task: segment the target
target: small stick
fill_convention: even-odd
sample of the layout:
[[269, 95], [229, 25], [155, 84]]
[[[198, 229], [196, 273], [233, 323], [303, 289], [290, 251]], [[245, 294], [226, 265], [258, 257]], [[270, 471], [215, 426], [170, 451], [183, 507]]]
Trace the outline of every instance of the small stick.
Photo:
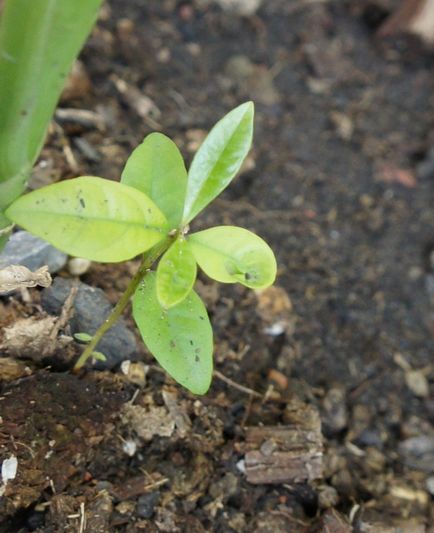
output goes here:
[[240, 391], [255, 397], [263, 399], [263, 395], [249, 388], [239, 384], [231, 379], [227, 377], [217, 370], [214, 370], [214, 376], [216, 377], [230, 386]]

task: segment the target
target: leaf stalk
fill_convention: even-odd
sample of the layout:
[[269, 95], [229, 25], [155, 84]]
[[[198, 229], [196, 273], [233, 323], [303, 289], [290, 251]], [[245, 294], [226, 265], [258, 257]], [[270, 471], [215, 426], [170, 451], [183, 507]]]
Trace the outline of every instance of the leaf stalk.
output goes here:
[[142, 255], [144, 256], [137, 272], [131, 280], [125, 291], [111, 312], [95, 333], [87, 346], [77, 361], [73, 369], [75, 371], [80, 370], [91, 356], [103, 336], [117, 321], [127, 305], [130, 299], [145, 276], [153, 265], [170, 246], [175, 237], [170, 235]]

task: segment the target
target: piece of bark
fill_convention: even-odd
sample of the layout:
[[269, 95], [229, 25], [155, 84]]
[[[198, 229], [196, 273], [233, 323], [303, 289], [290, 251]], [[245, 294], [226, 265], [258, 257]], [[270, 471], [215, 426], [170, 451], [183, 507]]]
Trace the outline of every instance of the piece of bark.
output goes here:
[[319, 421], [317, 427], [306, 429], [295, 425], [287, 426], [252, 427], [246, 429], [246, 446], [248, 450], [245, 456], [245, 468], [248, 482], [255, 484], [269, 484], [310, 482], [321, 478], [323, 469], [322, 460], [322, 440], [321, 429]]

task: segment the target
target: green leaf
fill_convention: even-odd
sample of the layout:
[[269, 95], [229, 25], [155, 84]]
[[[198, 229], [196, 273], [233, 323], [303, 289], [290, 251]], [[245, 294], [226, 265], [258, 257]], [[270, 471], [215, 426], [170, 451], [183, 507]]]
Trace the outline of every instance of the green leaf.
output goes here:
[[192, 289], [196, 278], [197, 270], [196, 261], [189, 247], [184, 239], [177, 239], [167, 251], [161, 259], [157, 269], [157, 281], [156, 283], [158, 299], [163, 308], [170, 308], [184, 300]]
[[165, 217], [146, 195], [135, 189], [122, 184], [96, 177], [80, 177], [51, 185], [37, 190], [18, 199], [7, 209], [6, 214], [9, 219], [36, 235], [46, 240], [61, 250], [71, 255], [101, 262], [117, 262], [129, 259], [150, 248], [165, 237], [167, 230]]
[[92, 336], [87, 333], [83, 332], [79, 332], [74, 334], [74, 338], [78, 341], [79, 341], [83, 343], [88, 343], [92, 340]]
[[150, 197], [166, 216], [172, 228], [178, 227], [181, 222], [187, 183], [187, 174], [182, 156], [174, 142], [161, 133], [152, 133], [146, 137], [142, 144], [133, 151], [127, 162], [122, 175], [121, 182], [140, 190]]
[[184, 208], [183, 223], [187, 224], [207, 205], [224, 190], [239, 170], [251, 146], [253, 131], [254, 106], [251, 101], [239, 106], [230, 112], [213, 127], [193, 159], [188, 175], [187, 191]]
[[98, 351], [93, 351], [91, 355], [94, 360], [97, 361], [105, 362], [107, 359], [107, 357], [102, 352]]
[[48, 126], [69, 71], [96, 19], [102, 0], [7, 0], [2, 3], [0, 25], [0, 210], [5, 208], [22, 193], [34, 162], [42, 146]]
[[199, 265], [208, 276], [220, 282], [227, 283], [238, 282], [248, 287], [256, 289], [268, 287], [274, 282], [276, 275], [276, 261], [272, 250], [260, 237], [245, 229], [232, 226], [219, 226], [193, 234], [189, 237], [188, 242]]
[[163, 309], [158, 300], [156, 290], [156, 277], [155, 273], [149, 273], [145, 278], [133, 297], [133, 315], [146, 345], [150, 351], [164, 369], [180, 384], [195, 394], [205, 394], [208, 390], [211, 382], [213, 365], [212, 357], [213, 347], [213, 339], [212, 330], [205, 307], [198, 295], [193, 291], [179, 304], [167, 310]]

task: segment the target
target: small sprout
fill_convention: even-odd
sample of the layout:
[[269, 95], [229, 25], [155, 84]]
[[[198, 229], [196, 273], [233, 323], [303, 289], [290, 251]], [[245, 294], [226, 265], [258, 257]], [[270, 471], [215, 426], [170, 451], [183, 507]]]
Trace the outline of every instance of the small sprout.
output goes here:
[[93, 351], [92, 353], [92, 357], [95, 361], [99, 361], [104, 362], [107, 360], [106, 356], [101, 352], [97, 351]]
[[74, 333], [74, 339], [79, 342], [87, 344], [88, 343], [92, 340], [92, 336], [87, 333], [84, 332]]
[[[276, 261], [272, 250], [260, 237], [245, 229], [233, 226], [220, 226], [189, 234], [189, 224], [207, 205], [227, 187], [240, 168], [250, 148], [252, 139], [254, 108], [250, 101], [235, 108], [215, 125], [196, 154], [188, 172], [176, 144], [161, 133], [151, 133], [133, 152], [127, 162], [119, 184], [97, 177], [85, 176], [44, 187], [17, 200], [5, 211], [8, 218], [71, 255], [102, 262], [119, 262], [143, 254], [142, 264], [117, 306], [93, 336], [83, 333], [76, 334], [75, 339], [88, 344], [74, 368], [81, 368], [88, 358], [104, 362], [106, 356], [95, 350], [102, 336], [114, 323], [132, 295], [134, 317], [146, 346], [166, 371], [179, 383], [195, 394], [206, 394], [211, 383], [213, 368], [213, 332], [204, 304], [193, 288], [198, 266], [211, 278], [224, 283], [240, 283], [252, 289], [262, 289], [272, 285], [276, 275]], [[78, 202], [61, 202], [66, 198], [76, 197]], [[159, 259], [156, 272], [150, 270]]]

